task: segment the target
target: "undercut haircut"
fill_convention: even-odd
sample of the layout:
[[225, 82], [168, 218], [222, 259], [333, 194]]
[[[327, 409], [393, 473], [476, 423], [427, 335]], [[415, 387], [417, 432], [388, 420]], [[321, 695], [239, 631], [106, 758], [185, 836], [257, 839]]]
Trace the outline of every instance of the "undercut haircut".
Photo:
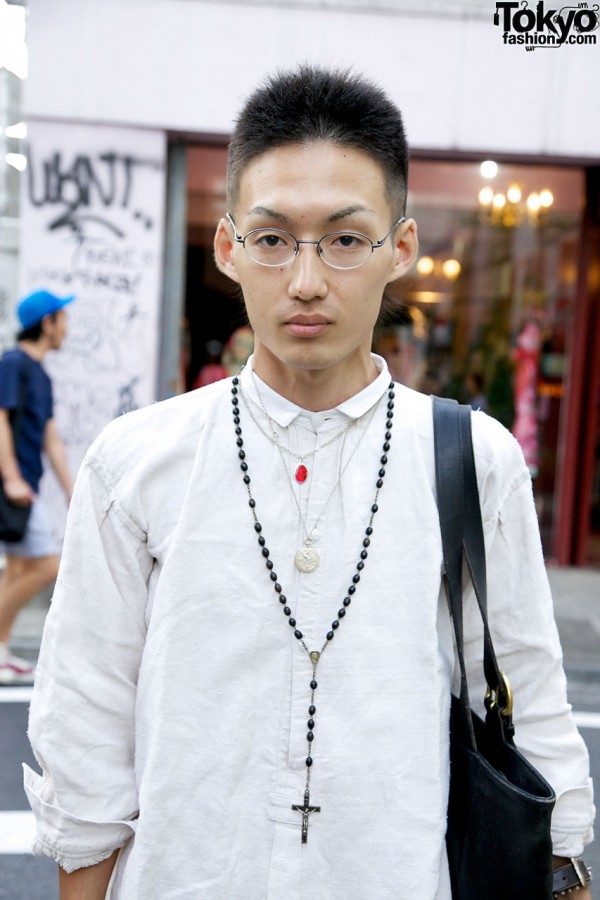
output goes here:
[[381, 89], [364, 78], [348, 70], [330, 70], [305, 64], [295, 69], [277, 73], [269, 78], [250, 95], [236, 120], [236, 124], [229, 147], [227, 178], [227, 206], [232, 212], [237, 204], [241, 176], [250, 162], [264, 153], [283, 146], [324, 141], [363, 152], [381, 165], [394, 215], [398, 217], [405, 214], [409, 152], [400, 111]]

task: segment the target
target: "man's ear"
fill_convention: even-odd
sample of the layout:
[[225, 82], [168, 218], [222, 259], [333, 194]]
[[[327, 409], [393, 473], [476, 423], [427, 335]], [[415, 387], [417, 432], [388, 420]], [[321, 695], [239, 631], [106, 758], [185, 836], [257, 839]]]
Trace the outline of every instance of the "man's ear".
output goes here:
[[396, 230], [394, 237], [394, 257], [392, 266], [392, 270], [388, 279], [388, 283], [398, 279], [408, 271], [416, 260], [418, 253], [418, 247], [417, 226], [415, 220], [410, 218], [400, 224]]
[[214, 254], [216, 265], [221, 272], [235, 282], [239, 284], [240, 280], [234, 260], [233, 253], [234, 241], [231, 232], [231, 228], [223, 217], [220, 219], [214, 239]]

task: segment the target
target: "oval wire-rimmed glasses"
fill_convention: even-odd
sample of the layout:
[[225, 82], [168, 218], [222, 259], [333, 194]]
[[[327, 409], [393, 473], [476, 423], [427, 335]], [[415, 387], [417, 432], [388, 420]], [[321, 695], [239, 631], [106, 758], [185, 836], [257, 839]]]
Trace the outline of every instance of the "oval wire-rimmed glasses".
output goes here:
[[326, 235], [318, 241], [310, 240], [300, 240], [287, 231], [275, 228], [267, 228], [253, 229], [243, 236], [239, 232], [229, 211], [226, 216], [233, 230], [235, 241], [241, 244], [250, 259], [260, 265], [270, 267], [277, 267], [289, 264], [298, 254], [301, 243], [315, 245], [320, 258], [329, 266], [336, 269], [354, 269], [366, 263], [375, 249], [381, 248], [397, 227], [406, 220], [404, 216], [400, 217], [381, 240], [374, 242], [363, 233], [348, 231], [337, 231]]

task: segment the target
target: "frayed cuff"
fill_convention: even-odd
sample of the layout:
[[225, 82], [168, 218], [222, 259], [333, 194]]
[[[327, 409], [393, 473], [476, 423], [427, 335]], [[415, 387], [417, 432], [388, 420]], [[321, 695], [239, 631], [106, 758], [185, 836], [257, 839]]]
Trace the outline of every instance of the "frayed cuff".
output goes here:
[[44, 856], [52, 858], [65, 872], [69, 874], [81, 868], [89, 867], [99, 863], [110, 857], [114, 850], [109, 850], [87, 857], [74, 859], [64, 857], [55, 849], [47, 845], [38, 835], [34, 840], [32, 847], [32, 854], [35, 856]]

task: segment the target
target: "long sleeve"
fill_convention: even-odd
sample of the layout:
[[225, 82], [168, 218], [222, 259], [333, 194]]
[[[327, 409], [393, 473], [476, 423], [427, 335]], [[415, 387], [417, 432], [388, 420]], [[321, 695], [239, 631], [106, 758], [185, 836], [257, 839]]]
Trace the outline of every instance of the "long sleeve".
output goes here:
[[[530, 477], [518, 445], [508, 435], [503, 438], [505, 459], [500, 471], [479, 469], [488, 567], [488, 617], [500, 668], [508, 674], [514, 694], [515, 743], [552, 785], [558, 797], [551, 826], [554, 852], [562, 856], [577, 856], [593, 838], [594, 807], [587, 749], [576, 728], [568, 701], [561, 647], [554, 617], [551, 595], [544, 563]], [[468, 676], [473, 707], [482, 713], [485, 684], [483, 679], [481, 622], [472, 590], [465, 603], [465, 630]], [[479, 419], [474, 415], [474, 434]]]
[[88, 459], [81, 468], [70, 513], [61, 568], [46, 625], [30, 713], [29, 735], [42, 776], [25, 766], [25, 787], [38, 824], [34, 852], [54, 857], [68, 872], [99, 861], [127, 842], [135, 831], [138, 803], [134, 769], [134, 732], [137, 676], [144, 643], [148, 584], [153, 562], [146, 548], [144, 532], [117, 502], [103, 479], [99, 462]]

